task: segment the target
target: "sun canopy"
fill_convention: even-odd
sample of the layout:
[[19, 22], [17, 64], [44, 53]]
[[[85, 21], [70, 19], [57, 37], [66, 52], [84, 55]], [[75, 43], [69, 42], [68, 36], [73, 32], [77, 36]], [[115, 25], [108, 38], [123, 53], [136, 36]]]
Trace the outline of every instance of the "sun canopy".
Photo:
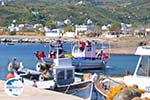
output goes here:
[[136, 51], [135, 54], [135, 55], [139, 55], [148, 56], [150, 55], [150, 46], [139, 46]]

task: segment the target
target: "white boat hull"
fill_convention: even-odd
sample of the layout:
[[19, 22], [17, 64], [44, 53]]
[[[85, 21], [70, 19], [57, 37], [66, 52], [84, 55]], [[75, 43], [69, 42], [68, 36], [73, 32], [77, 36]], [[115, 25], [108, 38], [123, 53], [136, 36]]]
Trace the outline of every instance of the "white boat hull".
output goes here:
[[92, 70], [104, 69], [106, 64], [107, 63], [99, 60], [85, 60], [73, 59], [72, 61], [72, 65], [75, 66], [75, 70], [81, 70], [79, 71], [84, 70], [91, 70], [94, 69]]

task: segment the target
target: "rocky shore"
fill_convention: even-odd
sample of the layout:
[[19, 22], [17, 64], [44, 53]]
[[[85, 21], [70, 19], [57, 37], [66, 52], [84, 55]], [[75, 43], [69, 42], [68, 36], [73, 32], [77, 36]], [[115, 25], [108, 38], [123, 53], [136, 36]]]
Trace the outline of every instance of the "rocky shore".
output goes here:
[[18, 42], [20, 43], [24, 42], [25, 43], [34, 43], [36, 42], [41, 43], [48, 42], [46, 43], [50, 42], [55, 39], [61, 39], [61, 41], [66, 42], [76, 42], [80, 40], [86, 40], [84, 41], [88, 40], [93, 41], [97, 43], [103, 43], [110, 44], [110, 48], [108, 48], [107, 47], [106, 52], [109, 52], [111, 54], [134, 54], [135, 51], [138, 45], [142, 43], [145, 44], [150, 44], [150, 37], [137, 37], [129, 36], [117, 38], [112, 38], [96, 37], [82, 37], [78, 38], [68, 37], [61, 37], [63, 38], [57, 37], [53, 37], [37, 36], [0, 36], [0, 42], [14, 43]]

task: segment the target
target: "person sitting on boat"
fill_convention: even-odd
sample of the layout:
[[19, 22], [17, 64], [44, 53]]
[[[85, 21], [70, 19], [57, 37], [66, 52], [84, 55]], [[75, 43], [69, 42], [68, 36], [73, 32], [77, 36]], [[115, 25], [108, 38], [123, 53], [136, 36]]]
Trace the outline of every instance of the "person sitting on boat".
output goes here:
[[39, 58], [41, 61], [42, 58], [46, 57], [44, 51], [41, 51], [39, 54]]
[[109, 59], [109, 54], [108, 53], [104, 53], [104, 50], [102, 48], [101, 51], [97, 52], [96, 57], [99, 59], [104, 61]]
[[56, 58], [56, 52], [54, 51], [50, 51], [50, 54], [47, 56], [50, 58]]

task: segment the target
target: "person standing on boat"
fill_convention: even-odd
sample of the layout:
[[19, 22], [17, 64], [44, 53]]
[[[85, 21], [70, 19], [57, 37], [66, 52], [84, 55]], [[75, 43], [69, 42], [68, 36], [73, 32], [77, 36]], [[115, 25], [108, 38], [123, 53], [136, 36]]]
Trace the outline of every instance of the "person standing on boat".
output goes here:
[[37, 51], [34, 53], [38, 60], [40, 60], [39, 51]]
[[86, 42], [86, 46], [88, 51], [91, 51], [92, 45], [90, 41], [88, 39]]
[[60, 39], [56, 41], [55, 46], [55, 52], [54, 50], [55, 54], [55, 58], [57, 53], [58, 51], [58, 56], [59, 58], [63, 58], [64, 56], [64, 50], [63, 49], [61, 40]]
[[85, 49], [86, 45], [87, 44], [83, 41], [80, 41], [80, 50], [83, 51]]
[[19, 63], [16, 59], [16, 57], [15, 57], [12, 62], [12, 65], [13, 69], [18, 70], [20, 66], [19, 67]]

